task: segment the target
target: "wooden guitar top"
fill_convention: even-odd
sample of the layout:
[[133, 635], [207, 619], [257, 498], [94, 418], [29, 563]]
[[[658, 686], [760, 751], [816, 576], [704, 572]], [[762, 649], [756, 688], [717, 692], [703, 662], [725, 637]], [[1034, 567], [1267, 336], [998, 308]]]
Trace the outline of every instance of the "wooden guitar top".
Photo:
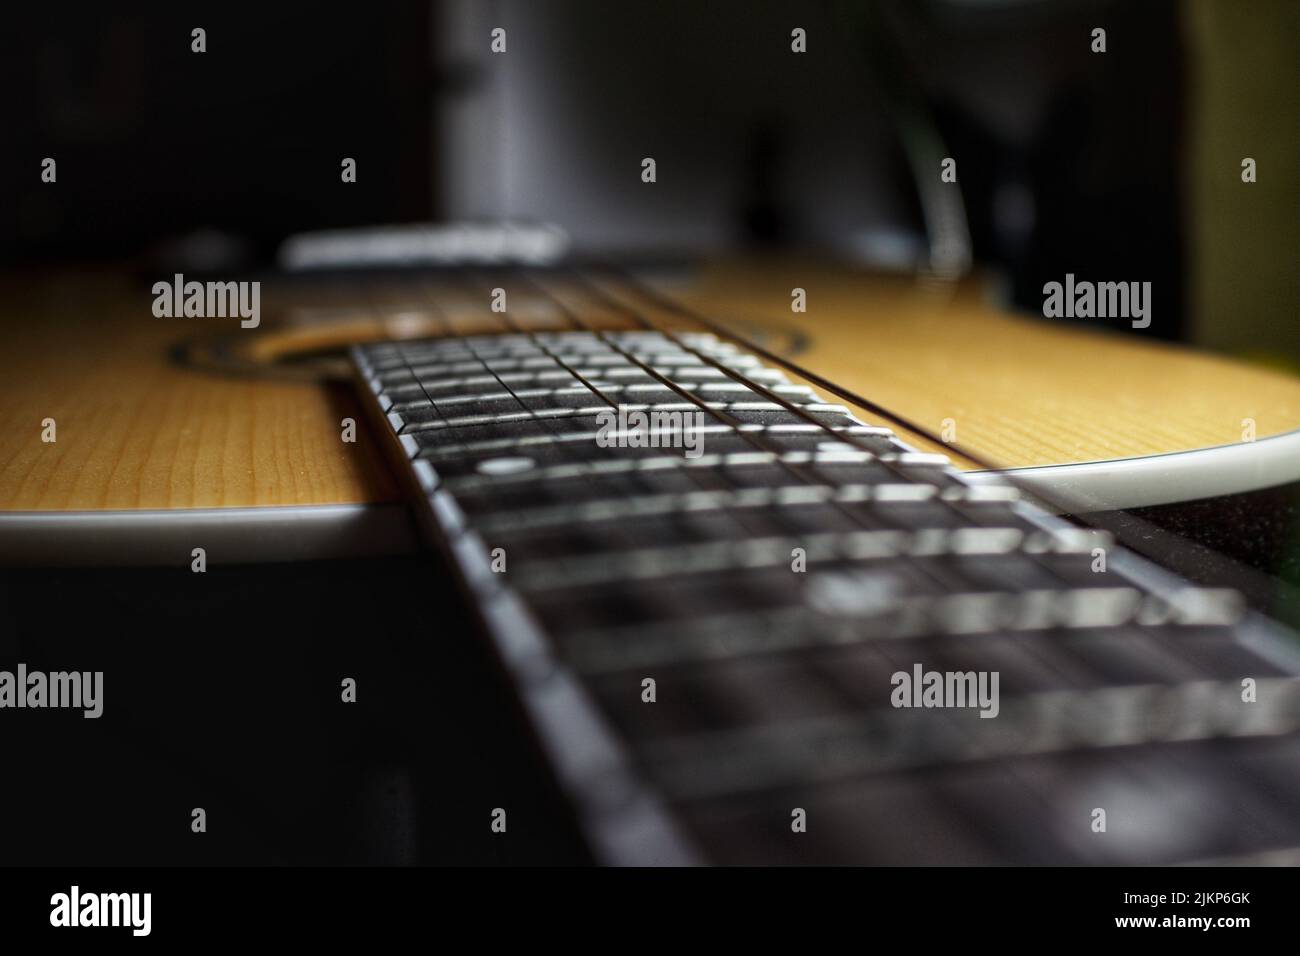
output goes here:
[[[236, 319], [155, 318], [147, 285], [113, 273], [4, 278], [0, 349], [5, 367], [0, 396], [0, 512], [66, 512], [379, 503], [397, 500], [397, 492], [366, 432], [347, 385], [223, 374], [178, 363], [172, 353], [178, 341], [219, 332], [262, 356], [290, 349], [419, 331], [418, 301], [368, 296], [360, 303], [340, 293], [279, 289], [274, 279], [264, 280], [264, 323], [257, 330], [240, 330]], [[1300, 378], [1151, 340], [1012, 315], [987, 304], [976, 281], [952, 291], [932, 289], [909, 278], [881, 278], [829, 266], [782, 263], [721, 263], [659, 285], [678, 299], [936, 434], [955, 433], [956, 444], [1002, 466], [1025, 467], [1115, 460], [1240, 444], [1248, 420], [1261, 440], [1300, 428]], [[356, 443], [340, 441], [341, 420], [351, 416], [362, 430]], [[926, 450], [951, 450], [900, 428], [901, 437]], [[806, 290], [807, 312], [791, 312], [791, 289]], [[56, 442], [42, 441], [45, 419], [56, 421]], [[292, 315], [299, 321], [286, 332], [279, 319]], [[957, 465], [974, 469], [974, 463], [954, 453]]]

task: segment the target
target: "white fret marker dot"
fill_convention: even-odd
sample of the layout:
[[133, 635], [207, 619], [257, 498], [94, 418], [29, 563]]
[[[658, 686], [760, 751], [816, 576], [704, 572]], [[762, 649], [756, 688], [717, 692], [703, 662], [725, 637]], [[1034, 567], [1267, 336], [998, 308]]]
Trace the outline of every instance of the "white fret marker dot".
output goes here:
[[872, 573], [832, 573], [815, 574], [808, 582], [805, 589], [806, 600], [815, 609], [825, 614], [835, 616], [866, 616], [882, 613], [897, 605], [900, 589], [898, 580], [888, 574]]
[[518, 456], [487, 459], [478, 463], [477, 470], [480, 474], [494, 476], [513, 474], [529, 470], [535, 467], [536, 463], [531, 457]]

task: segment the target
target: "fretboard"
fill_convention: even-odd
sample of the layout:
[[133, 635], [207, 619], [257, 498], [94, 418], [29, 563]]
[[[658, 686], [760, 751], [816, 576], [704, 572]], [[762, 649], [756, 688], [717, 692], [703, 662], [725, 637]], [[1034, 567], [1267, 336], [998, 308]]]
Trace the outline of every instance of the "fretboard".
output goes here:
[[[361, 346], [352, 353], [369, 398], [433, 538], [448, 553], [599, 860], [616, 863], [1149, 863], [1262, 859], [1300, 847], [1296, 768], [1300, 766], [1300, 681], [1274, 626], [1246, 612], [1234, 593], [1194, 587], [1146, 563], [1101, 535], [1049, 516], [1006, 486], [969, 483], [939, 455], [921, 454], [711, 334], [582, 331], [413, 340]], [[996, 707], [926, 703], [928, 674], [996, 680]]]

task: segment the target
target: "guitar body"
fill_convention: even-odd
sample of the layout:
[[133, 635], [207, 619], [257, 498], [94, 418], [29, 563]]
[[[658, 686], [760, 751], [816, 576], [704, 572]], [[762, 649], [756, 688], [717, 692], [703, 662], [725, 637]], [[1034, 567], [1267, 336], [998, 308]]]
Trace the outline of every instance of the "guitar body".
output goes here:
[[[1300, 832], [1277, 784], [1295, 764], [1297, 660], [1283, 633], [1222, 587], [1196, 587], [1031, 503], [1070, 513], [1218, 498], [1300, 480], [1300, 381], [1176, 347], [1008, 315], [985, 303], [977, 283], [946, 290], [801, 263], [750, 261], [618, 282], [557, 272], [266, 278], [260, 320], [155, 318], [148, 283], [109, 273], [7, 283], [0, 438], [0, 633], [6, 657], [38, 671], [75, 666], [109, 675], [106, 721], [149, 761], [97, 795], [93, 809], [68, 802], [82, 773], [115, 781], [116, 747], [91, 748], [91, 767], [63, 762], [82, 721], [47, 722], [17, 739], [18, 761], [51, 795], [33, 802], [17, 790], [0, 811], [26, 823], [12, 853], [27, 862], [565, 862], [1130, 863], [1293, 859]], [[601, 414], [686, 407], [711, 423], [700, 457], [590, 439]], [[920, 687], [936, 665], [979, 679], [980, 711], [930, 711]], [[197, 844], [174, 820], [199, 803], [223, 836]], [[1269, 827], [1232, 828], [1216, 807], [1258, 806]], [[1109, 807], [1122, 841], [1092, 840], [1095, 807]], [[1174, 828], [1132, 826], [1165, 811], [1186, 817]], [[803, 839], [800, 813], [834, 838]], [[1259, 687], [1259, 708], [1244, 707], [1243, 676]], [[507, 811], [509, 840], [485, 822]], [[794, 288], [805, 290], [807, 312], [790, 310]], [[1011, 468], [1015, 484], [998, 483], [990, 467]]]
[[[417, 279], [266, 280], [261, 326], [245, 331], [235, 319], [155, 318], [147, 283], [108, 271], [5, 280], [0, 346], [8, 369], [0, 394], [0, 560], [21, 564], [170, 563], [199, 532], [235, 561], [283, 560], [409, 550], [414, 542], [400, 495], [358, 411], [352, 385], [339, 359], [305, 362], [355, 342], [427, 334], [440, 291]], [[963, 470], [1008, 467], [1058, 509], [1085, 512], [1206, 499], [1300, 480], [1300, 379], [1168, 344], [1004, 313], [988, 302], [978, 281], [947, 290], [822, 265], [784, 261], [734, 261], [658, 277], [673, 296], [777, 354], [895, 413], [918, 430], [885, 421], [918, 450], [944, 452]], [[457, 288], [449, 300], [460, 329], [490, 333], [501, 326], [488, 308], [489, 296]], [[790, 309], [795, 287], [806, 292], [806, 312]], [[355, 441], [342, 440], [348, 418], [357, 424]], [[55, 422], [55, 441], [42, 441], [49, 418]]]

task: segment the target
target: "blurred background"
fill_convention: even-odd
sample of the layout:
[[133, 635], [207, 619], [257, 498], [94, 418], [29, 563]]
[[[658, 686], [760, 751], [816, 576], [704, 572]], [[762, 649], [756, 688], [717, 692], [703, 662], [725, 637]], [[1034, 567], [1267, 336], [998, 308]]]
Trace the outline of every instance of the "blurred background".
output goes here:
[[[384, 0], [362, 4], [200, 2], [154, 8], [49, 1], [6, 9], [0, 43], [0, 277], [100, 264], [148, 273], [269, 270], [285, 237], [308, 230], [441, 221], [554, 223], [568, 234], [575, 255], [670, 263], [748, 253], [813, 253], [873, 272], [981, 271], [1008, 308], [1041, 315], [1043, 283], [1065, 277], [1152, 282], [1159, 320], [1138, 334], [1122, 319], [1115, 331], [1189, 342], [1300, 372], [1296, 94], [1300, 87], [1300, 4], [1292, 0], [618, 0]], [[546, 829], [565, 813], [540, 796], [523, 809], [509, 849], [489, 833], [445, 827], [518, 790], [547, 795], [548, 778], [516, 727], [485, 645], [423, 640], [434, 607], [442, 634], [466, 633], [475, 622], [449, 615], [458, 598], [419, 556], [271, 567], [219, 567], [200, 582], [186, 570], [6, 569], [0, 576], [0, 660], [70, 660], [114, 670], [114, 723], [87, 749], [81, 720], [48, 725], [30, 711], [9, 755], [25, 785], [0, 789], [0, 816], [12, 821], [6, 862], [493, 862], [585, 859], [576, 830]], [[1289, 584], [1230, 579], [1258, 604], [1300, 623], [1300, 487], [1293, 485], [1226, 507], [1218, 500], [1139, 515]], [[197, 845], [171, 812], [202, 792], [221, 836]], [[335, 674], [368, 672], [366, 721], [339, 715]], [[320, 600], [342, 592], [416, 594], [376, 626], [370, 603]], [[957, 159], [957, 184], [939, 183], [942, 158]], [[657, 160], [656, 187], [641, 183], [642, 158]], [[57, 186], [40, 181], [44, 157], [57, 160]], [[792, 29], [806, 30], [807, 53], [791, 53]], [[357, 160], [357, 182], [340, 181], [343, 158]], [[506, 53], [491, 53], [490, 31], [506, 30]], [[1241, 182], [1244, 157], [1257, 161], [1258, 182]], [[193, 28], [206, 30], [206, 53], [190, 52]], [[1106, 53], [1092, 53], [1093, 29], [1106, 30]], [[192, 700], [233, 703], [196, 712]]]
[[[1009, 306], [1040, 312], [1043, 284], [1066, 274], [1154, 283], [1162, 319], [1148, 332], [1293, 367], [1299, 358], [1296, 89], [1300, 89], [1300, 6], [1289, 0], [1143, 0], [861, 0], [857, 2], [504, 0], [436, 0], [350, 5], [344, 15], [304, 1], [253, 5], [201, 3], [146, 12], [108, 5], [28, 4], [7, 13], [0, 54], [6, 72], [0, 176], [0, 265], [147, 255], [217, 269], [266, 264], [285, 235], [306, 229], [435, 220], [520, 220], [560, 224], [580, 254], [681, 257], [762, 248], [813, 250], [879, 270], [971, 261], [998, 279]], [[958, 190], [940, 188], [936, 165], [945, 155], [957, 158]], [[649, 155], [658, 163], [656, 189], [640, 183], [640, 162]], [[58, 188], [40, 182], [40, 163], [57, 159]], [[340, 183], [341, 158], [357, 159], [357, 183]], [[207, 30], [207, 53], [190, 52], [192, 28]], [[808, 53], [791, 54], [793, 28], [806, 30]], [[1258, 162], [1258, 183], [1240, 181], [1245, 156]], [[507, 53], [488, 49], [494, 27], [506, 29]], [[1092, 53], [1091, 30], [1106, 29], [1106, 53]]]

